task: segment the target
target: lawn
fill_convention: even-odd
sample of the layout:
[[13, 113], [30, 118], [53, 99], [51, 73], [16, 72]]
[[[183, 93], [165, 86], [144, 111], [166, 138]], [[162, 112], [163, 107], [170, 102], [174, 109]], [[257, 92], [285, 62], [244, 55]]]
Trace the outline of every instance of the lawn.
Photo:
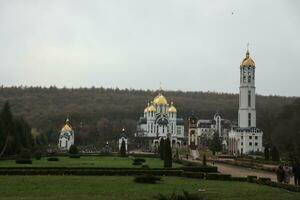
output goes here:
[[27, 200], [58, 200], [62, 199], [67, 200], [120, 200], [150, 200], [159, 193], [165, 193], [180, 192], [184, 190], [191, 192], [196, 192], [200, 189], [205, 189], [205, 195], [207, 200], [233, 200], [283, 200], [295, 200], [300, 199], [300, 193], [294, 193], [281, 189], [244, 182], [222, 181], [214, 181], [191, 179], [176, 177], [163, 177], [163, 182], [156, 184], [140, 184], [133, 182], [133, 177], [108, 176], [26, 176], [0, 176], [0, 200], [14, 200], [18, 199]]
[[[53, 162], [47, 161], [47, 158], [42, 158], [41, 160], [37, 160], [33, 159], [33, 164], [17, 164], [16, 165], [15, 160], [10, 160], [0, 161], [0, 167], [106, 167], [119, 168], [126, 167], [124, 168], [130, 167], [139, 168], [142, 166], [136, 166], [132, 165], [133, 159], [133, 158], [110, 157], [100, 156], [83, 156], [80, 158], [59, 157], [60, 160], [57, 162]], [[151, 168], [162, 168], [163, 166], [163, 161], [159, 159], [155, 158], [145, 158], [146, 162], [145, 164], [146, 164]], [[173, 167], [179, 167], [182, 165], [175, 163], [173, 163]]]

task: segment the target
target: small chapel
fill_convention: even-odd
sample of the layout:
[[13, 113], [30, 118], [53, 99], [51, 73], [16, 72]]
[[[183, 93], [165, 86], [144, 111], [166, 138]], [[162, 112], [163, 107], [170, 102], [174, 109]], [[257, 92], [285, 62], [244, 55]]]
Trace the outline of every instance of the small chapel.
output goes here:
[[74, 132], [70, 123], [69, 119], [67, 117], [65, 124], [62, 128], [60, 132], [58, 145], [58, 149], [63, 150], [69, 150], [70, 146], [73, 145], [74, 145]]

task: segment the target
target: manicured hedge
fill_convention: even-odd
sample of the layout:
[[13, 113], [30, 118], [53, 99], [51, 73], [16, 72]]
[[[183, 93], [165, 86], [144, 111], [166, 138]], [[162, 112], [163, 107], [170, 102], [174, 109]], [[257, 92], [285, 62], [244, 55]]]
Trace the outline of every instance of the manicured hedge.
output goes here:
[[143, 163], [147, 161], [143, 158], [134, 158], [133, 162], [138, 162]]
[[206, 179], [211, 180], [226, 180], [230, 181], [231, 179], [231, 175], [229, 174], [211, 173], [207, 173], [209, 174], [206, 174]]
[[199, 172], [190, 172], [184, 171], [183, 173], [182, 171], [182, 176], [185, 177], [191, 178], [204, 179], [205, 175], [205, 173]]
[[17, 159], [16, 162], [16, 164], [32, 164], [32, 160], [28, 159]]
[[50, 157], [46, 160], [51, 161], [59, 161], [59, 158], [57, 157]]
[[134, 181], [138, 183], [149, 183], [153, 184], [161, 180], [161, 177], [148, 174], [144, 174], [146, 175], [139, 175], [134, 178]]
[[250, 182], [255, 182], [257, 180], [257, 176], [249, 176], [251, 175], [247, 176], [247, 181]]
[[218, 171], [217, 172], [217, 167], [215, 166], [184, 166], [186, 167], [181, 167], [182, 170], [186, 171], [197, 172], [212, 173], [217, 173]]
[[107, 175], [105, 176], [124, 175], [138, 175], [149, 174], [157, 176], [181, 176], [182, 172], [182, 170], [95, 170], [83, 170], [57, 169], [38, 169], [40, 170], [34, 169], [11, 169], [9, 170], [0, 170], [0, 175], [84, 175], [89, 176], [87, 175], [96, 176], [102, 176]]
[[80, 158], [80, 155], [78, 154], [69, 154], [69, 157], [72, 158]]
[[231, 177], [231, 181], [243, 182], [247, 182], [248, 180], [248, 178], [246, 177]]

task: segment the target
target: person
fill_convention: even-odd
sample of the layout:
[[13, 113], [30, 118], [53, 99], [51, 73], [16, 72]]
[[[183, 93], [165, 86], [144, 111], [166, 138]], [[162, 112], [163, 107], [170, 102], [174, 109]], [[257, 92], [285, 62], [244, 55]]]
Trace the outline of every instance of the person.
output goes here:
[[284, 180], [283, 178], [284, 183], [289, 184], [290, 183], [290, 179], [292, 174], [291, 170], [287, 164], [286, 163], [283, 169], [284, 173]]
[[294, 182], [296, 186], [300, 186], [300, 163], [298, 162], [296, 162], [295, 166], [294, 164], [292, 171], [293, 169], [294, 178]]
[[284, 175], [284, 171], [282, 165], [279, 165], [278, 169], [277, 170], [277, 181], [281, 183], [282, 182], [283, 182]]

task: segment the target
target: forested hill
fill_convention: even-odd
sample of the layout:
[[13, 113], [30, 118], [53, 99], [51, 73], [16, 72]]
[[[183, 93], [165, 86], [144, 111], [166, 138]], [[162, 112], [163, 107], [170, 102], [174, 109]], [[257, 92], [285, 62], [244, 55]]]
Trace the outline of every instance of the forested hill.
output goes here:
[[[70, 117], [70, 121], [78, 135], [79, 140], [81, 144], [114, 139], [119, 135], [122, 127], [125, 127], [130, 135], [134, 132], [138, 118], [142, 115], [148, 100], [150, 101], [159, 93], [154, 91], [109, 89], [97, 88], [59, 89], [55, 87], [46, 88], [38, 87], [0, 87], [0, 103], [1, 107], [7, 99], [11, 103], [12, 110], [15, 115], [22, 116], [29, 122], [32, 127], [37, 128], [38, 132], [46, 134], [52, 142], [56, 141], [58, 136], [58, 132], [63, 124], [66, 117]], [[173, 100], [178, 112], [178, 116], [182, 117], [186, 120], [193, 111], [199, 118], [212, 118], [215, 112], [219, 112], [223, 118], [237, 121], [238, 99], [238, 94], [232, 94], [204, 92], [162, 91], [163, 94], [169, 102]], [[257, 96], [257, 104], [258, 126], [267, 113], [277, 114], [282, 106], [292, 103], [295, 99], [291, 97], [267, 96]]]

